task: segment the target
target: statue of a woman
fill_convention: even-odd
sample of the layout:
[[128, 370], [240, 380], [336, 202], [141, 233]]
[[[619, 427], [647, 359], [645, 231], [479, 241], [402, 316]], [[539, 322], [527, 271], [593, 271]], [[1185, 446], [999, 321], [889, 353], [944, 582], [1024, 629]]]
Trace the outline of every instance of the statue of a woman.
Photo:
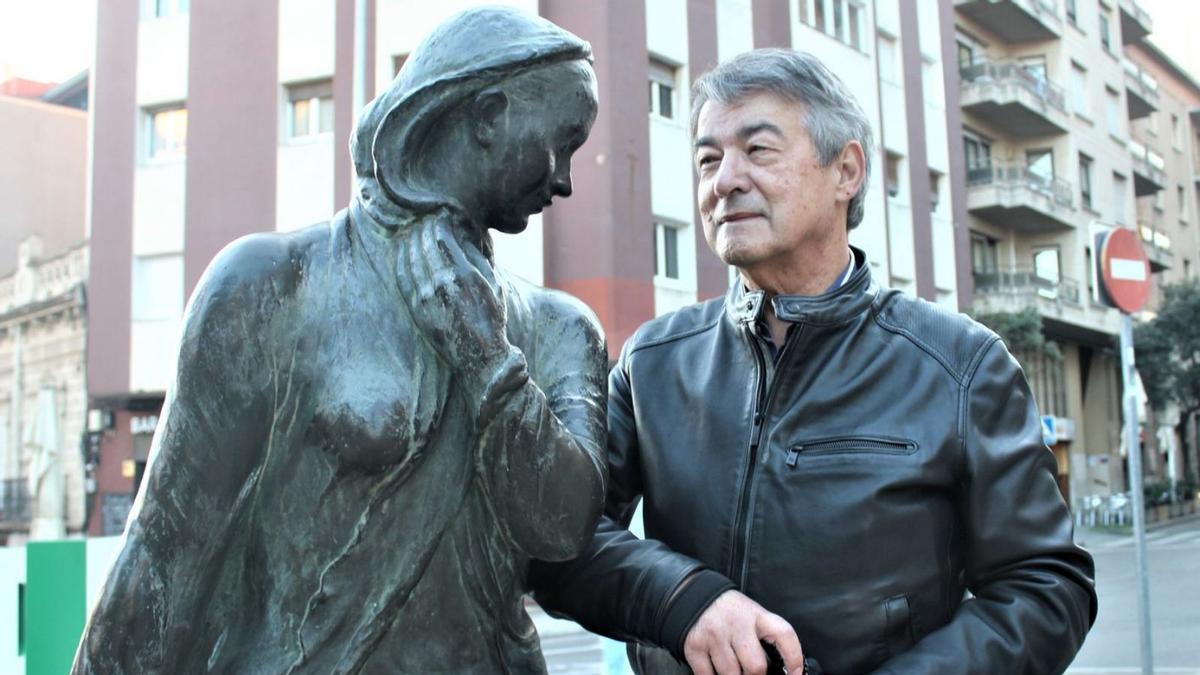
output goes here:
[[553, 198], [571, 194], [569, 159], [585, 139], [597, 112], [589, 45], [540, 18], [501, 8], [469, 11], [440, 26], [413, 52], [392, 86], [364, 110], [351, 147], [361, 187], [352, 204], [329, 223], [293, 233], [249, 236], [230, 245], [208, 268], [186, 310], [177, 379], [165, 405], [147, 476], [127, 527], [124, 545], [89, 622], [75, 662], [74, 673], [540, 673], [546, 668], [521, 598], [529, 559], [568, 559], [587, 542], [604, 502], [604, 349], [600, 327], [585, 306], [566, 295], [510, 281], [492, 269], [489, 228], [516, 233]]

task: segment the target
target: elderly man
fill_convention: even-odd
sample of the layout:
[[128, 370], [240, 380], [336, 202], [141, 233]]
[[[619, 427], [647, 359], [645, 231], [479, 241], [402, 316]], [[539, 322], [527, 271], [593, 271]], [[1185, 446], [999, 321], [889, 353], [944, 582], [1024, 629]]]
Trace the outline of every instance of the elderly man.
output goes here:
[[[874, 284], [863, 252], [848, 246], [848, 230], [860, 223], [872, 149], [870, 123], [842, 83], [812, 56], [791, 51], [765, 50], [741, 55], [700, 78], [694, 88], [692, 125], [699, 208], [709, 246], [740, 273], [727, 295], [648, 322], [625, 346], [609, 380], [609, 484], [605, 516], [590, 547], [574, 563], [537, 568], [540, 603], [600, 633], [637, 643], [629, 652], [639, 673], [695, 672], [700, 674], [763, 673], [768, 665], [763, 643], [774, 644], [790, 673], [817, 663], [828, 673], [1052, 673], [1064, 671], [1095, 617], [1091, 556], [1073, 544], [1071, 518], [1055, 484], [1053, 459], [1041, 441], [1037, 410], [1019, 366], [996, 335], [968, 318]], [[625, 529], [642, 498], [647, 539], [639, 541]]]

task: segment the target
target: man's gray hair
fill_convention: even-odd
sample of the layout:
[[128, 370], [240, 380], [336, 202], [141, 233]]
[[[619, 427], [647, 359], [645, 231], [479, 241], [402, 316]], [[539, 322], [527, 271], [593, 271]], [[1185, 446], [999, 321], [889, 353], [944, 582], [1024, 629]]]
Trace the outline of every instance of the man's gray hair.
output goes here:
[[848, 142], [855, 140], [862, 146], [865, 160], [863, 183], [848, 205], [847, 226], [851, 230], [863, 220], [864, 202], [873, 152], [872, 129], [868, 118], [859, 104], [840, 79], [812, 54], [786, 49], [759, 49], [738, 55], [702, 75], [692, 86], [691, 137], [695, 139], [700, 109], [710, 100], [725, 104], [735, 103], [751, 95], [764, 92], [774, 94], [803, 105], [806, 113], [804, 123], [823, 167], [835, 160]]

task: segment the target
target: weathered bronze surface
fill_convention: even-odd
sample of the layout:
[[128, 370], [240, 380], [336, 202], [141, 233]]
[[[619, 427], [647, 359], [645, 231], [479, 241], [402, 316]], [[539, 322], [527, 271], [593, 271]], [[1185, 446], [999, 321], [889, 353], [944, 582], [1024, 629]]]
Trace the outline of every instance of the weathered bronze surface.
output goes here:
[[260, 234], [232, 243], [208, 268], [185, 313], [177, 379], [166, 400], [147, 475], [127, 527], [126, 540], [84, 634], [73, 673], [540, 673], [546, 669], [522, 597], [529, 559], [568, 559], [587, 543], [604, 502], [605, 354], [601, 329], [588, 309], [570, 296], [510, 280], [493, 268], [488, 228], [517, 233], [554, 197], [570, 195], [570, 156], [584, 142], [597, 110], [589, 45], [541, 18], [493, 8], [469, 11], [440, 26], [413, 52], [392, 86], [364, 110], [351, 147], [361, 187], [352, 204], [328, 223], [290, 234]]

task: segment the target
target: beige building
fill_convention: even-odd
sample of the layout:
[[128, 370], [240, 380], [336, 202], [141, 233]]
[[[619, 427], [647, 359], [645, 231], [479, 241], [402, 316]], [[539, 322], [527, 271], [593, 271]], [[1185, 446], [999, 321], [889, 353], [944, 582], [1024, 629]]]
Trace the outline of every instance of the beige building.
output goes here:
[[1096, 236], [1115, 228], [1144, 229], [1156, 279], [1187, 274], [1196, 252], [1195, 236], [1180, 234], [1196, 212], [1186, 128], [1194, 86], [1179, 72], [1170, 86], [1160, 81], [1170, 68], [1145, 41], [1152, 30], [1150, 16], [1134, 0], [955, 0], [972, 271], [975, 283], [974, 314], [994, 314], [1035, 308], [1041, 317], [1046, 348], [1019, 355], [1053, 438], [1052, 448], [1059, 462], [1060, 486], [1069, 500], [1126, 491], [1125, 451], [1121, 446], [1120, 382], [1116, 346], [1120, 315], [1103, 301], [1094, 269]]
[[[44, 537], [81, 531], [85, 523], [82, 441], [86, 417], [84, 283], [88, 275], [85, 222], [88, 120], [86, 111], [33, 99], [0, 95], [0, 199], [0, 544], [21, 542], [35, 529]], [[39, 489], [44, 497], [59, 495], [39, 505], [35, 499]], [[54, 439], [53, 448], [46, 446], [47, 434]]]
[[[1200, 176], [1196, 118], [1200, 113], [1200, 84], [1149, 41], [1127, 47], [1125, 65], [1128, 79], [1142, 84], [1137, 89], [1154, 110], [1132, 124], [1131, 146], [1139, 153], [1143, 147], [1147, 158], [1161, 158], [1161, 166], [1149, 166], [1152, 177], [1160, 181], [1163, 188], [1137, 200], [1137, 224], [1147, 252], [1150, 256], [1156, 284], [1149, 306], [1152, 312], [1162, 301], [1161, 286], [1195, 278], [1200, 245], [1198, 230], [1196, 179]], [[1174, 406], [1163, 412], [1148, 411], [1143, 421], [1147, 480], [1182, 480], [1195, 474], [1198, 468], [1195, 423], [1181, 425], [1180, 413]]]
[[[85, 522], [83, 453], [80, 446], [87, 410], [85, 368], [86, 321], [84, 287], [87, 276], [87, 246], [81, 243], [54, 257], [43, 256], [43, 240], [33, 235], [18, 245], [15, 257], [16, 272], [0, 278], [0, 479], [0, 543], [18, 544], [30, 536], [60, 536], [81, 531]], [[40, 520], [41, 532], [32, 526]]]

